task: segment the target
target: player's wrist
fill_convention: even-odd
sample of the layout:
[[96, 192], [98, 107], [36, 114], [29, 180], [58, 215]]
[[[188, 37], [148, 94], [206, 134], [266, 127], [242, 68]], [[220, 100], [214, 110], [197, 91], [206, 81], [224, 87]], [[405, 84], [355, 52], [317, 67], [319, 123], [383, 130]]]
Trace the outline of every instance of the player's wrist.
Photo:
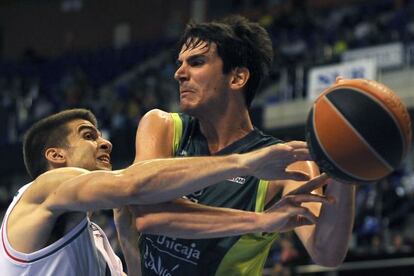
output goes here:
[[252, 165], [250, 159], [252, 159], [248, 157], [248, 154], [233, 154], [229, 156], [233, 160], [229, 161], [233, 163], [231, 164], [235, 164], [235, 169], [237, 170], [237, 174], [240, 175], [252, 175], [253, 170]]
[[266, 222], [267, 214], [263, 212], [259, 213], [254, 213], [254, 221], [255, 219], [254, 226], [254, 231], [255, 233], [270, 232], [270, 230]]
[[243, 226], [238, 229], [243, 229], [242, 232], [246, 234], [253, 233], [258, 233], [267, 232], [266, 219], [265, 213], [253, 212], [246, 212], [239, 217], [239, 222], [243, 222]]

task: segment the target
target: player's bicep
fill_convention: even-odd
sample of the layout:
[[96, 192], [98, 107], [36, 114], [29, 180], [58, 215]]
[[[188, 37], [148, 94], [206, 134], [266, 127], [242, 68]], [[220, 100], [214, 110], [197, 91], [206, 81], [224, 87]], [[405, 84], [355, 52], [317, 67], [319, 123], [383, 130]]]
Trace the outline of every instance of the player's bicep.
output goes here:
[[100, 209], [108, 209], [129, 203], [132, 199], [135, 191], [131, 191], [131, 185], [127, 185], [125, 178], [120, 172], [100, 171], [94, 171], [92, 172], [81, 170], [78, 175], [70, 177], [62, 177], [61, 181], [57, 183], [53, 191], [50, 192], [45, 202], [48, 208], [56, 212], [77, 211], [82, 211], [82, 212]]
[[165, 112], [158, 109], [154, 109], [145, 114], [141, 120], [137, 129], [135, 147], [136, 153], [134, 162], [157, 158], [164, 158], [172, 156], [172, 143], [174, 132], [174, 127], [173, 120], [170, 113]]

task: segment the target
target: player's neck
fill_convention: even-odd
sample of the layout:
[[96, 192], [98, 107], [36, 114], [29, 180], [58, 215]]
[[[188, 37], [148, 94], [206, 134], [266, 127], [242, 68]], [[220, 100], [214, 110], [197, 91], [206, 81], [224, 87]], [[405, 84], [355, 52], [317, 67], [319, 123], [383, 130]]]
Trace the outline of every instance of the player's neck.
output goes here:
[[220, 114], [211, 112], [206, 116], [199, 117], [200, 127], [201, 131], [207, 140], [210, 152], [211, 153], [216, 153], [224, 148], [245, 136], [253, 130], [253, 126], [247, 108], [242, 110], [234, 111], [230, 111], [230, 110]]

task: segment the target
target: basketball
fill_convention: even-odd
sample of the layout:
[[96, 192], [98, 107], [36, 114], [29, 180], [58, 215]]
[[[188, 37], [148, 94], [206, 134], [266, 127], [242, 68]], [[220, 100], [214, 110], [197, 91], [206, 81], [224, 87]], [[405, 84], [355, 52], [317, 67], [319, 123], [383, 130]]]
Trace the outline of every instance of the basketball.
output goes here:
[[339, 79], [335, 84], [323, 91], [315, 101], [308, 115], [306, 127], [306, 138], [312, 157], [321, 169], [333, 178], [349, 182], [371, 182], [379, 180], [393, 172], [400, 164], [408, 152], [411, 144], [412, 134], [410, 117], [407, 109], [398, 96], [389, 88], [378, 82], [365, 79]]

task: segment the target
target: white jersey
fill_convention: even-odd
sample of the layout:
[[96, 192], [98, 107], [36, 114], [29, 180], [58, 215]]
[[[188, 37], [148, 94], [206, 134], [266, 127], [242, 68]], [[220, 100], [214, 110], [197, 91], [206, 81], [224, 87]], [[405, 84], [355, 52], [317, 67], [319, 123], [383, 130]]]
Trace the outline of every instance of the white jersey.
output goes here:
[[[75, 276], [86, 275], [90, 276], [113, 275], [122, 275], [122, 264], [120, 260], [114, 253], [104, 232], [95, 224], [89, 221], [87, 217], [60, 239], [53, 243], [37, 251], [28, 254], [17, 251], [13, 249], [8, 240], [7, 229], [6, 225], [10, 213], [31, 182], [20, 189], [7, 210], [0, 229], [1, 233], [0, 256], [0, 274], [11, 276], [36, 275], [49, 276], [56, 275]], [[30, 236], [30, 230], [26, 233]]]

